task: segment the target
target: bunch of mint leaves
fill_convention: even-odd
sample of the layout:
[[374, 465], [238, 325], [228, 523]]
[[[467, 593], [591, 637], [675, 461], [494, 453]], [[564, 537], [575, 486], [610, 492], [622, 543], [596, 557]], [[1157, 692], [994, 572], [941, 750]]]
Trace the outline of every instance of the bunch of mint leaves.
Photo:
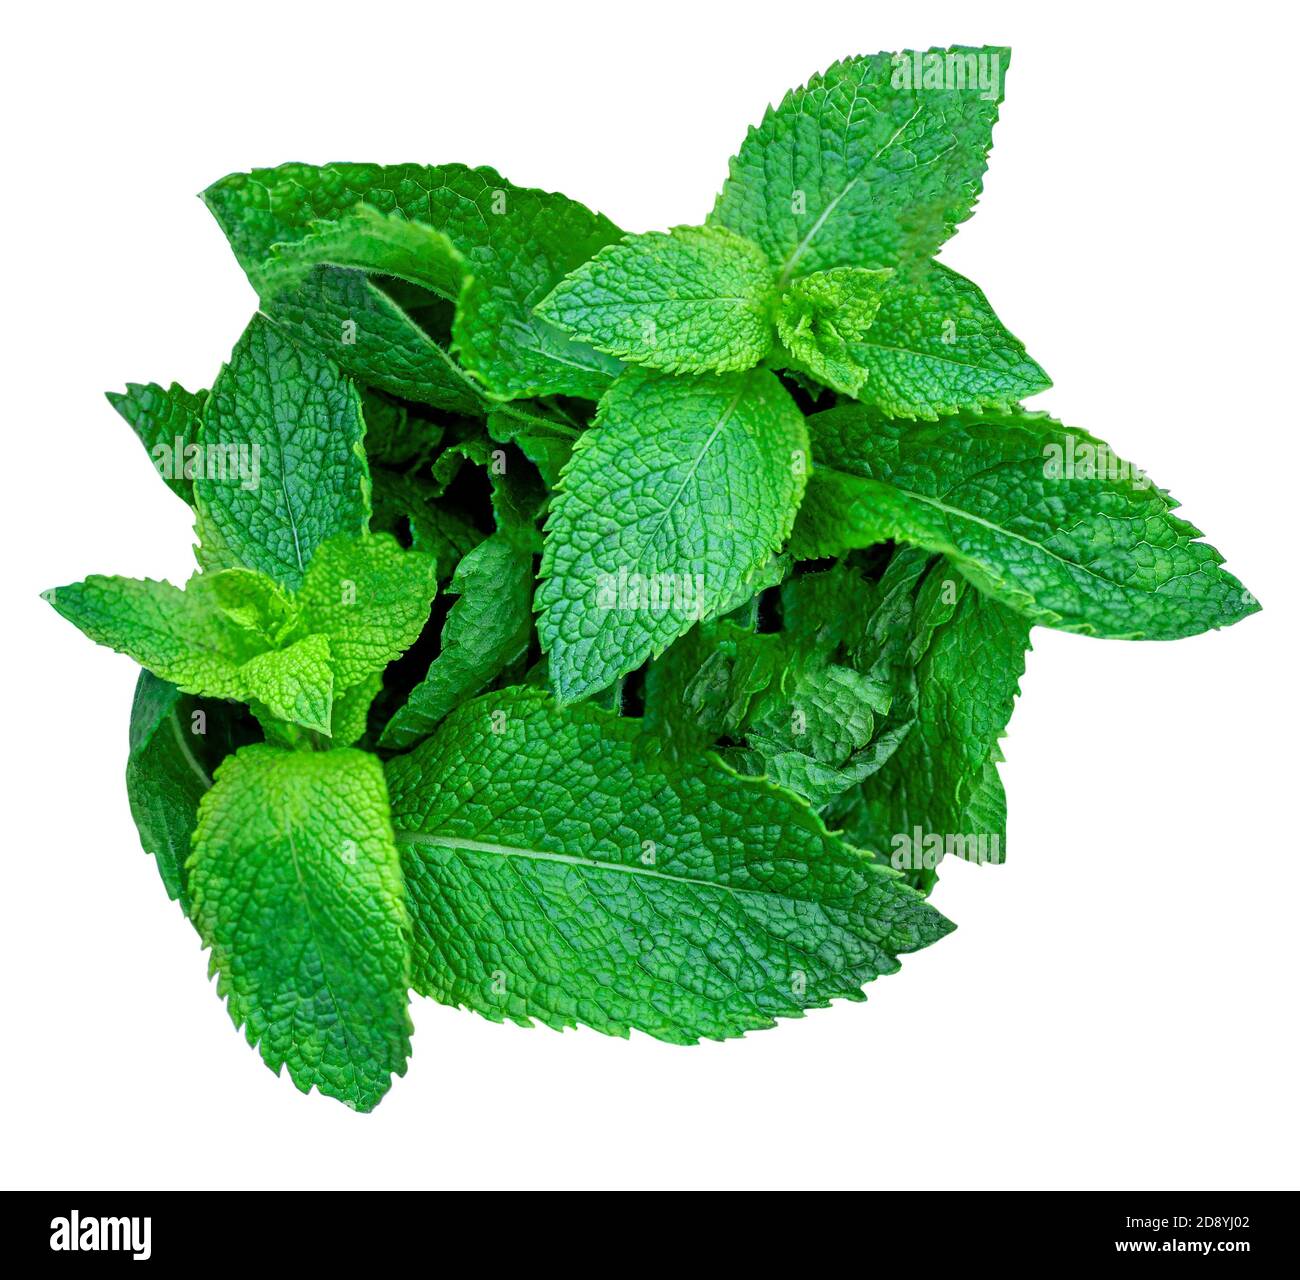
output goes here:
[[1005, 797], [996, 766], [1034, 624], [1103, 637], [1172, 639], [1231, 624], [1259, 607], [1163, 491], [1093, 437], [1020, 404], [1050, 383], [975, 285], [934, 258], [980, 194], [1009, 51], [959, 48], [846, 59], [787, 95], [744, 139], [706, 224], [632, 235], [565, 196], [515, 187], [487, 167], [297, 163], [223, 178], [203, 194], [261, 303], [209, 391], [138, 384], [109, 397], [196, 521], [198, 570], [186, 585], [98, 576], [46, 593], [59, 614], [142, 667], [131, 714], [127, 789], [143, 844], [202, 938], [232, 1017], [271, 1068], [363, 1111], [376, 1105], [410, 1057], [409, 991], [515, 1023], [646, 1033], [677, 1044], [732, 1037], [846, 998], [953, 928], [927, 900], [941, 853], [999, 862], [1005, 845]]

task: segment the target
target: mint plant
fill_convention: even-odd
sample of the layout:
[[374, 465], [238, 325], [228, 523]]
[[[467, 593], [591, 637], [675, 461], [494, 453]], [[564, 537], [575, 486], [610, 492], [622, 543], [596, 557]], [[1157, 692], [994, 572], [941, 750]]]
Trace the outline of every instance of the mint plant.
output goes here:
[[126, 790], [143, 845], [202, 938], [231, 1016], [272, 1069], [366, 1111], [407, 1067], [410, 991], [501, 1020], [651, 1035], [676, 1044], [733, 1037], [847, 998], [953, 928], [929, 901], [941, 855], [998, 863], [1005, 854], [1005, 796], [996, 768], [1034, 624], [1116, 639], [1172, 639], [1232, 624], [1259, 607], [1163, 491], [1093, 437], [1022, 405], [1050, 383], [975, 285], [934, 258], [979, 197], [1009, 51], [959, 48], [846, 59], [787, 95], [743, 141], [706, 224], [633, 235], [562, 195], [515, 187], [487, 167], [297, 163], [226, 177], [203, 193], [261, 303], [209, 391], [137, 384], [109, 397], [196, 523], [198, 570], [186, 585], [100, 576], [46, 593], [59, 614], [142, 667], [131, 716]]

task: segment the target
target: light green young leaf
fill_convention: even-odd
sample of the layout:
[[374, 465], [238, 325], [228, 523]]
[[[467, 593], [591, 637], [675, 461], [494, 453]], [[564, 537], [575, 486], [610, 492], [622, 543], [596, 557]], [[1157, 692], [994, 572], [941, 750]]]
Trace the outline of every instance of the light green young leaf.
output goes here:
[[1010, 410], [1018, 401], [1048, 388], [1052, 381], [1027, 354], [1022, 343], [1004, 328], [977, 285], [935, 261], [917, 270], [897, 274], [891, 282], [869, 331], [848, 341], [848, 358], [864, 371], [865, 384], [854, 394], [890, 415], [933, 420], [940, 414], [983, 409]]
[[841, 266], [795, 280], [782, 297], [777, 314], [777, 330], [783, 344], [797, 366], [836, 391], [856, 398], [869, 374], [854, 355], [854, 346], [867, 338], [893, 273], [889, 269], [877, 270]]
[[418, 637], [428, 619], [436, 588], [437, 561], [433, 555], [403, 548], [389, 535], [373, 534], [361, 538], [339, 537], [319, 546], [295, 600], [304, 630], [328, 637], [338, 692], [349, 689], [400, 656]]
[[235, 1024], [277, 1075], [284, 1065], [300, 1091], [318, 1090], [364, 1112], [373, 1108], [404, 1069], [409, 1053], [410, 925], [381, 766], [376, 758], [355, 750], [286, 752], [264, 744], [244, 748], [218, 768], [215, 785], [201, 801], [188, 872], [195, 924], [211, 954], [210, 966]]
[[328, 644], [323, 636], [312, 636], [277, 650], [262, 630], [243, 625], [233, 616], [220, 574], [195, 575], [185, 592], [165, 582], [97, 576], [44, 593], [46, 601], [91, 639], [132, 657], [137, 663], [187, 693], [264, 704], [276, 717], [328, 733], [334, 685]]
[[288, 594], [273, 581], [258, 571], [239, 568], [193, 575], [184, 591], [198, 609], [215, 610], [252, 636], [263, 649], [279, 647], [288, 640], [299, 627], [298, 610]]
[[168, 487], [186, 502], [192, 504], [193, 498], [188, 450], [198, 442], [204, 404], [209, 394], [205, 391], [191, 393], [175, 382], [165, 389], [156, 384], [128, 384], [124, 392], [108, 392], [106, 397], [114, 408], [133, 429]]
[[331, 744], [336, 747], [351, 746], [363, 737], [367, 729], [369, 713], [372, 704], [381, 691], [383, 682], [382, 672], [374, 672], [340, 694], [335, 700], [331, 725]]
[[897, 954], [929, 945], [952, 927], [896, 876], [831, 835], [806, 805], [761, 780], [743, 779], [707, 756], [687, 770], [670, 765], [635, 722], [586, 705], [561, 709], [537, 689], [513, 689], [486, 695], [455, 710], [425, 744], [388, 762], [392, 813], [415, 919], [415, 989], [494, 1019], [561, 1027], [583, 1024], [620, 1036], [635, 1028], [676, 1044], [736, 1036], [841, 998], [862, 999], [861, 984], [898, 968]]
[[954, 48], [919, 54], [880, 54], [843, 60], [788, 94], [745, 138], [709, 220], [759, 242], [784, 284], [800, 275], [839, 266], [894, 267], [930, 258], [958, 224], [970, 216], [979, 192], [1010, 54], [1006, 48]]
[[608, 246], [568, 275], [540, 304], [538, 314], [603, 352], [665, 372], [740, 371], [765, 359], [772, 345], [772, 323], [769, 313], [774, 274], [762, 250], [751, 241], [719, 227], [679, 227], [666, 234], [655, 232], [634, 236]]
[[428, 735], [452, 709], [484, 688], [508, 665], [527, 651], [532, 627], [531, 601], [533, 581], [533, 556], [503, 535], [493, 535], [473, 549], [459, 564], [448, 591], [461, 597], [446, 616], [439, 655], [432, 661], [425, 679], [412, 690], [405, 704], [392, 716], [380, 739], [380, 746], [402, 750]]
[[805, 484], [808, 453], [802, 414], [772, 372], [758, 368], [747, 373], [674, 377], [629, 370], [600, 403], [595, 425], [580, 437], [551, 506], [536, 602], [540, 643], [549, 654], [552, 685], [562, 701], [572, 701], [599, 690], [662, 650], [697, 622], [732, 608], [737, 595], [788, 537]]
[[240, 683], [231, 696], [249, 703], [255, 711], [263, 707], [277, 718], [326, 735], [332, 734], [332, 713], [335, 679], [329, 639], [322, 634], [311, 634], [282, 648], [259, 654], [243, 663], [238, 672]]
[[926, 423], [888, 419], [866, 406], [842, 406], [807, 420], [817, 466], [805, 507], [808, 526], [793, 539], [797, 555], [826, 554], [835, 508], [841, 549], [894, 539], [947, 555], [973, 585], [1037, 623], [1090, 635], [1130, 639], [1173, 639], [1232, 624], [1260, 608], [1197, 529], [1172, 513], [1176, 504], [1142, 472], [1114, 456], [1102, 442], [1040, 414], [982, 415]]
[[363, 445], [364, 425], [357, 391], [332, 362], [294, 345], [261, 317], [254, 317], [216, 381], [207, 404], [201, 438], [206, 450], [219, 450], [228, 460], [224, 475], [210, 474], [194, 479], [201, 561], [207, 569], [241, 566], [259, 570], [291, 589], [299, 587], [317, 545], [338, 534], [365, 531], [370, 513], [370, 485]]

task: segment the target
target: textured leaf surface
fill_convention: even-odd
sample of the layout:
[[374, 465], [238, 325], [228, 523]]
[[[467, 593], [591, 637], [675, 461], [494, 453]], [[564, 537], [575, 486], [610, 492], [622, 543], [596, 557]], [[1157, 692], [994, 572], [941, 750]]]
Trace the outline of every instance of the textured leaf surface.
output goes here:
[[410, 976], [410, 928], [398, 855], [394, 845], [382, 769], [376, 758], [357, 751], [289, 752], [254, 744], [227, 760], [217, 772], [216, 783], [201, 803], [189, 872], [195, 924], [212, 953], [210, 966], [233, 1019], [275, 1073], [286, 1065], [294, 1084], [305, 1093], [315, 1087], [357, 1109], [370, 1110], [390, 1087], [392, 1074], [403, 1075], [411, 1044], [407, 992]]
[[269, 318], [287, 335], [329, 357], [364, 385], [447, 411], [470, 414], [483, 412], [484, 395], [448, 350], [382, 287], [360, 270], [320, 266], [264, 304]]
[[820, 807], [879, 768], [895, 745], [892, 735], [883, 744], [876, 740], [878, 723], [890, 710], [892, 690], [847, 665], [831, 664], [810, 671], [797, 685], [788, 703], [772, 709], [754, 723], [745, 736], [744, 771], [762, 774], [806, 799], [815, 809]]
[[724, 736], [741, 738], [755, 697], [782, 681], [789, 657], [780, 635], [756, 633], [750, 628], [723, 617], [693, 628], [651, 664], [646, 677], [644, 722], [668, 757], [685, 762]]
[[806, 806], [760, 780], [745, 780], [707, 759], [687, 771], [670, 767], [635, 723], [587, 705], [562, 710], [535, 689], [489, 694], [456, 710], [424, 745], [388, 764], [393, 813], [415, 921], [415, 987], [447, 1003], [464, 1005], [496, 1020], [539, 1021], [556, 1028], [584, 1024], [621, 1036], [634, 1027], [675, 1043], [734, 1036], [839, 998], [860, 999], [862, 983], [897, 969], [896, 955], [934, 942], [952, 927], [892, 874], [832, 836]]
[[470, 169], [463, 166], [377, 165], [337, 163], [319, 167], [300, 164], [227, 176], [204, 193], [204, 198], [230, 240], [237, 257], [255, 281], [274, 244], [306, 237], [317, 223], [352, 215], [361, 203], [383, 213], [397, 212], [443, 233], [466, 260], [472, 280], [461, 294], [454, 335], [456, 349], [467, 367], [494, 393], [509, 398], [556, 393], [598, 397], [618, 368], [617, 361], [571, 339], [533, 312], [537, 305], [563, 277], [621, 234], [614, 224], [564, 196], [513, 186], [489, 168]]
[[894, 276], [869, 331], [848, 340], [848, 358], [867, 373], [865, 384], [856, 394], [862, 402], [874, 404], [888, 415], [928, 419], [966, 409], [1011, 409], [1016, 402], [1050, 387], [1051, 381], [1000, 322], [979, 287], [939, 263], [930, 263], [920, 270]]
[[768, 311], [774, 276], [762, 250], [752, 242], [723, 228], [679, 227], [668, 233], [649, 232], [607, 247], [564, 279], [539, 306], [541, 315], [601, 351], [666, 372], [738, 371], [757, 365], [770, 351], [772, 326]]
[[675, 759], [688, 760], [712, 746], [726, 762], [745, 774], [766, 776], [819, 808], [883, 766], [910, 724], [897, 705], [897, 684], [890, 669], [857, 661], [877, 603], [877, 589], [849, 565], [839, 564], [830, 569], [789, 578], [781, 587], [781, 629], [757, 633], [752, 626], [725, 618], [696, 628], [652, 664], [646, 680], [645, 719]]
[[382, 691], [382, 672], [373, 672], [354, 685], [342, 692], [335, 700], [331, 724], [331, 745], [336, 747], [353, 745], [366, 734], [371, 706]]
[[[927, 423], [887, 419], [863, 406], [844, 406], [807, 420], [818, 469], [805, 506], [809, 527], [824, 537], [831, 527], [826, 505], [833, 502], [843, 546], [861, 546], [894, 539], [946, 554], [977, 587], [1038, 623], [1087, 634], [1127, 639], [1172, 639], [1231, 624], [1259, 609], [1258, 603], [1222, 565], [1222, 559], [1193, 526], [1173, 514], [1174, 501], [1094, 438], [1039, 414], [985, 415]], [[799, 555], [808, 553], [814, 541], [803, 531], [795, 539]]]
[[997, 769], [999, 739], [1005, 732], [1023, 674], [1031, 624], [1020, 615], [966, 585], [948, 563], [938, 559], [928, 573], [942, 589], [920, 604], [907, 627], [917, 679], [914, 723], [895, 755], [861, 785], [845, 805], [827, 818], [831, 825], [843, 825], [851, 840], [890, 858], [918, 886], [928, 889], [934, 884], [937, 861], [946, 852], [1000, 862], [1006, 851], [1005, 797]]
[[186, 449], [198, 443], [206, 392], [191, 393], [175, 382], [165, 389], [156, 384], [128, 384], [123, 393], [108, 392], [106, 398], [134, 431], [170, 489], [189, 504], [193, 501], [192, 484], [187, 467]]
[[169, 897], [178, 900], [188, 915], [190, 905], [186, 869], [200, 800], [212, 784], [212, 772], [224, 757], [256, 738], [255, 728], [228, 703], [191, 697], [147, 671], [140, 672], [130, 715], [130, 748], [126, 772], [126, 786], [131, 810], [144, 850], [154, 858]]
[[448, 590], [460, 597], [446, 616], [440, 650], [423, 681], [412, 690], [405, 704], [394, 714], [381, 736], [381, 746], [404, 749], [428, 735], [451, 710], [495, 679], [507, 665], [527, 652], [532, 626], [533, 558], [509, 539], [496, 534], [478, 545], [462, 560]]
[[779, 337], [797, 366], [834, 390], [857, 397], [869, 373], [853, 350], [855, 344], [867, 338], [893, 272], [840, 266], [795, 280], [782, 298], [776, 319]]
[[398, 278], [445, 299], [456, 299], [463, 281], [464, 261], [444, 234], [399, 212], [383, 213], [363, 204], [355, 212], [332, 221], [313, 222], [307, 235], [272, 246], [268, 260], [257, 265], [255, 281], [267, 313], [298, 340], [316, 347], [365, 384], [451, 412], [482, 413], [483, 395], [446, 349], [384, 285]]
[[429, 616], [431, 603], [436, 591], [437, 560], [425, 552], [402, 549], [392, 537], [380, 534], [362, 538], [340, 537], [322, 545], [313, 559], [295, 601], [300, 612], [302, 628], [311, 633], [320, 633], [328, 637], [337, 690], [346, 690], [387, 666], [418, 638]]
[[258, 266], [259, 290], [272, 297], [283, 288], [296, 285], [318, 265], [355, 269], [403, 279], [453, 301], [458, 295], [464, 275], [464, 261], [444, 233], [398, 213], [383, 213], [363, 204], [353, 213], [333, 221], [318, 222], [306, 237], [273, 246], [269, 261]]
[[256, 484], [237, 473], [195, 479], [194, 487], [203, 564], [208, 568], [250, 567], [293, 589], [300, 585], [315, 548], [338, 533], [359, 533], [368, 526], [370, 485], [363, 446], [364, 425], [358, 392], [331, 361], [295, 346], [261, 317], [254, 317], [215, 383], [205, 413], [202, 437], [205, 447], [247, 449], [249, 478], [256, 469]]
[[807, 444], [802, 414], [771, 372], [759, 369], [740, 374], [670, 377], [629, 370], [602, 400], [595, 425], [579, 438], [551, 508], [537, 600], [541, 644], [549, 653], [552, 684], [562, 700], [574, 700], [605, 686], [659, 652], [698, 621], [724, 610], [788, 537], [805, 483]]
[[[929, 258], [960, 222], [969, 217], [979, 193], [1001, 94], [1001, 77], [1009, 62], [1009, 49], [952, 49], [932, 52], [961, 66], [962, 86], [951, 76], [950, 87], [901, 82], [900, 63], [889, 53], [843, 60], [784, 97], [745, 138], [709, 220], [759, 242], [783, 280], [836, 266], [891, 267]], [[978, 82], [979, 57], [987, 69], [998, 68], [997, 85], [986, 90]]]
[[[312, 635], [279, 649], [262, 628], [248, 625], [249, 620], [221, 601], [226, 574], [196, 575], [184, 591], [164, 582], [92, 575], [84, 581], [44, 593], [49, 603], [90, 638], [132, 658], [143, 667], [186, 692], [210, 697], [262, 703], [276, 717], [328, 733], [334, 684], [329, 645], [324, 636]], [[235, 572], [240, 581], [250, 576]]]

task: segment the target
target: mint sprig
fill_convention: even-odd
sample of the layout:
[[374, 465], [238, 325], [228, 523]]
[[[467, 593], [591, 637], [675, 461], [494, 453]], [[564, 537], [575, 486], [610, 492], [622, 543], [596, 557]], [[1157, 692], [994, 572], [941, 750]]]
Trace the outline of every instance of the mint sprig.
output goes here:
[[224, 177], [203, 194], [259, 296], [260, 309], [206, 392], [148, 382], [110, 395], [171, 490], [194, 510], [198, 570], [185, 585], [98, 575], [46, 593], [62, 616], [142, 667], [131, 712], [127, 792], [143, 845], [202, 938], [232, 1018], [272, 1069], [362, 1111], [375, 1106], [410, 1056], [410, 991], [503, 1020], [690, 1042], [740, 1036], [861, 991], [953, 927], [928, 901], [942, 856], [1003, 862], [1007, 804], [997, 767], [1035, 624], [1110, 638], [1172, 639], [1232, 624], [1260, 607], [1164, 491], [1098, 439], [1021, 404], [1050, 383], [977, 286], [933, 258], [978, 200], [1010, 55], [1004, 48], [955, 49], [845, 59], [789, 94], [744, 138], [706, 224], [631, 235], [567, 196], [514, 186], [491, 169], [453, 165], [293, 164]]

